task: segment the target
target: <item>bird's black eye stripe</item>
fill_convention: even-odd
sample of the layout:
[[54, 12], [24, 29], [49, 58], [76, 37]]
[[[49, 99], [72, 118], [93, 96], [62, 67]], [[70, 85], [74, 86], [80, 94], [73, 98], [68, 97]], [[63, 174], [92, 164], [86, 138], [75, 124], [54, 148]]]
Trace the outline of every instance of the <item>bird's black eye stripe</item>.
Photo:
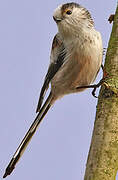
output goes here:
[[72, 11], [71, 10], [67, 10], [66, 13], [68, 15], [72, 14]]

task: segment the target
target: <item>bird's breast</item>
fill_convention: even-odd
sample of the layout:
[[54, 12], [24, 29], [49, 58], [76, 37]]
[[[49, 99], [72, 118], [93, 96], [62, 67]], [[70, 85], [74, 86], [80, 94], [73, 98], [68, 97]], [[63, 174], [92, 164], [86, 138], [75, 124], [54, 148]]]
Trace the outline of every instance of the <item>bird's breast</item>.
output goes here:
[[78, 89], [77, 91], [76, 87], [81, 86], [85, 86], [91, 84], [94, 80], [101, 65], [102, 57], [100, 56], [101, 52], [100, 53], [98, 49], [97, 46], [96, 46], [89, 43], [85, 45], [87, 46], [81, 44], [81, 48], [80, 45], [80, 44], [74, 48], [70, 49], [72, 50], [66, 54], [65, 62], [61, 67], [52, 80], [51, 85], [52, 83], [52, 93], [56, 95], [56, 96], [60, 96], [60, 97], [66, 94], [82, 91], [84, 89]]

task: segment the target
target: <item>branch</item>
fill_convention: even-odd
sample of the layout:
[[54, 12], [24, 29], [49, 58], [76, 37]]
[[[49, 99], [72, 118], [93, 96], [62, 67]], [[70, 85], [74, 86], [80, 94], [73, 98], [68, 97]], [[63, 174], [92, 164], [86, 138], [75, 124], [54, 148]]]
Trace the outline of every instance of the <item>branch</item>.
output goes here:
[[84, 180], [113, 180], [115, 179], [118, 168], [118, 5], [115, 13], [113, 27], [109, 43], [105, 61], [105, 71], [107, 72], [108, 76], [106, 79], [105, 83], [101, 88], [98, 101], [96, 116], [93, 133], [90, 149], [88, 157], [87, 163]]

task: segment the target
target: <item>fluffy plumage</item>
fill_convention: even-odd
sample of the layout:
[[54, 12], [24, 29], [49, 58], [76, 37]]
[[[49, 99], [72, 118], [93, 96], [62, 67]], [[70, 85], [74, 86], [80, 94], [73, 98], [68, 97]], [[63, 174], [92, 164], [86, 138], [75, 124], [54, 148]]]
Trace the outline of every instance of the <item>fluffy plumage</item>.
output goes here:
[[[94, 23], [89, 12], [83, 7], [76, 3], [68, 3], [59, 6], [54, 12], [54, 16], [53, 17], [57, 24], [58, 28], [58, 32], [54, 38], [51, 51], [50, 62], [49, 68], [45, 78], [43, 86], [41, 91], [37, 108], [38, 115], [29, 129], [10, 162], [3, 177], [4, 178], [12, 172], [16, 164], [22, 155], [24, 151], [27, 146], [40, 123], [49, 109], [56, 100], [65, 95], [71, 93], [79, 92], [85, 89], [77, 89], [78, 86], [83, 86], [90, 85], [94, 81], [99, 70], [101, 66], [102, 60], [102, 52], [103, 52], [101, 36], [99, 32], [98, 33], [94, 27]], [[51, 82], [51, 91], [47, 99], [42, 107], [42, 105], [45, 94], [48, 88]]]

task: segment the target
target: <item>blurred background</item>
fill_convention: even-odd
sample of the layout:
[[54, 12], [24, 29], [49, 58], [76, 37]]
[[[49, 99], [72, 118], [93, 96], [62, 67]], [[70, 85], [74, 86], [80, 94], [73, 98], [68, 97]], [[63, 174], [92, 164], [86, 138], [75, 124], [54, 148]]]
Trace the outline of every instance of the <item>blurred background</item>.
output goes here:
[[[14, 0], [1, 0], [0, 3], [0, 80], [1, 84], [0, 93], [0, 148], [0, 177], [2, 177], [7, 166], [13, 154], [36, 116], [35, 112], [38, 101], [40, 90], [42, 86], [45, 74], [46, 74], [50, 59], [51, 44], [54, 36], [57, 32], [57, 27], [52, 18], [54, 9], [59, 5], [63, 3], [71, 2], [72, 1], [58, 0], [44, 1], [34, 0], [22, 0], [18, 1]], [[35, 179], [50, 180], [83, 180], [90, 143], [94, 124], [97, 101], [91, 94], [92, 89], [90, 89], [78, 94], [74, 94], [66, 96], [62, 99], [58, 100], [48, 113], [36, 133], [21, 159], [12, 174], [7, 178], [10, 180], [16, 180], [26, 179], [31, 180]], [[112, 26], [113, 25], [108, 23], [108, 17], [115, 12], [117, 2], [105, 0], [104, 1], [84, 0], [74, 1], [84, 6], [90, 11], [95, 22], [96, 29], [101, 32], [104, 48], [107, 48]], [[97, 78], [96, 82], [98, 82], [102, 76], [102, 69]]]

